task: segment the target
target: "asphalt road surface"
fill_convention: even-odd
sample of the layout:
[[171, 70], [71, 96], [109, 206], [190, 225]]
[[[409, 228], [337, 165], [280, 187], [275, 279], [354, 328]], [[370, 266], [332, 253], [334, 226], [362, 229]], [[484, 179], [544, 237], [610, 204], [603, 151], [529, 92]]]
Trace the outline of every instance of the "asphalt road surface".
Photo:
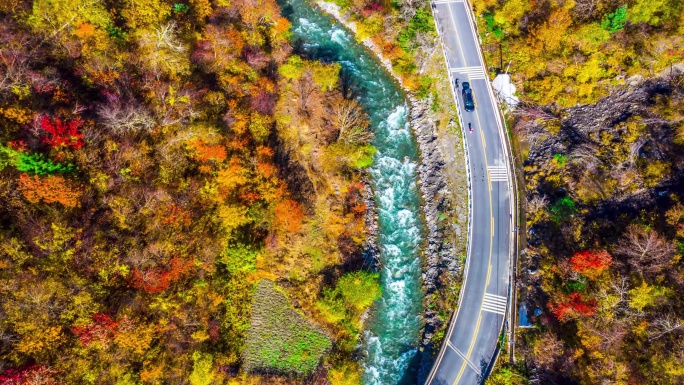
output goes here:
[[[452, 80], [458, 78], [459, 87], [455, 91], [465, 133], [471, 184], [471, 214], [470, 233], [464, 278], [459, 305], [449, 327], [442, 347], [426, 383], [431, 385], [476, 384], [482, 382], [482, 376], [494, 357], [508, 309], [509, 271], [512, 248], [513, 213], [511, 187], [512, 181], [509, 170], [504, 129], [493, 92], [489, 86], [478, 41], [475, 33], [473, 16], [467, 3], [461, 1], [433, 1], [433, 11], [440, 33]], [[473, 112], [465, 112], [460, 86], [465, 80], [469, 82], [473, 91], [476, 107]], [[468, 132], [468, 122], [474, 131]]]

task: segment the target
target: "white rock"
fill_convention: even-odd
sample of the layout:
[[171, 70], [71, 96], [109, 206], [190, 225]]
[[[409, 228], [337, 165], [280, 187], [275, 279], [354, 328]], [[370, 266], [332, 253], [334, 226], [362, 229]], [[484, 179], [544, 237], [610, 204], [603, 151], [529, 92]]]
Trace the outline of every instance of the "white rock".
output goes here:
[[514, 109], [518, 105], [519, 101], [518, 97], [515, 96], [516, 88], [511, 82], [511, 77], [507, 74], [498, 74], [492, 83], [492, 86], [497, 93], [500, 99], [504, 100], [510, 109]]

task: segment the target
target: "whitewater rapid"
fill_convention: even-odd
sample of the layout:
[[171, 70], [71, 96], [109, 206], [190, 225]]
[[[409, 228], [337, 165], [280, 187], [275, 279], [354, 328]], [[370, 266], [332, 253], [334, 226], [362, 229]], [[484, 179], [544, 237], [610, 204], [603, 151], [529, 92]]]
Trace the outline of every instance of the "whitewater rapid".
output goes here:
[[369, 114], [372, 132], [376, 135], [373, 144], [378, 150], [369, 171], [370, 179], [378, 209], [380, 263], [379, 268], [383, 296], [375, 303], [364, 334], [364, 383], [371, 385], [390, 385], [406, 381], [412, 360], [416, 356], [422, 322], [421, 260], [419, 254], [424, 228], [421, 218], [420, 200], [416, 180], [418, 153], [417, 146], [408, 122], [409, 109], [400, 88], [373, 57], [343, 28], [333, 23], [304, 0], [282, 0], [281, 5], [284, 14], [292, 23], [293, 40], [308, 56], [328, 62], [338, 62], [355, 80], [353, 87], [358, 101]]

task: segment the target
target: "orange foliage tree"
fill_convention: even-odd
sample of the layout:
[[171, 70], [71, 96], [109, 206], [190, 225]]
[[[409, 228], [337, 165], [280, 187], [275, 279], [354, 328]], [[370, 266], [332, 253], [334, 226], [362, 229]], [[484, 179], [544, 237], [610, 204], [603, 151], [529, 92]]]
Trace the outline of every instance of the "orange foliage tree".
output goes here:
[[275, 208], [276, 224], [279, 227], [289, 232], [294, 233], [301, 229], [304, 216], [304, 212], [299, 204], [295, 201], [291, 199], [284, 199], [277, 204]]
[[612, 265], [612, 256], [605, 250], [590, 251], [586, 250], [587, 251], [578, 252], [574, 254], [570, 261], [571, 266], [574, 271], [591, 279], [594, 279], [606, 270]]
[[221, 145], [208, 145], [204, 143], [200, 140], [194, 140], [189, 142], [190, 147], [194, 150], [193, 157], [199, 161], [206, 162], [212, 160], [219, 162], [224, 161], [227, 157], [227, 153], [225, 147]]
[[53, 175], [41, 178], [36, 175], [30, 176], [24, 173], [20, 175], [19, 182], [19, 189], [27, 200], [33, 203], [37, 203], [41, 201], [48, 203], [59, 203], [67, 207], [76, 207], [82, 192], [81, 188], [74, 186], [67, 180], [63, 177], [58, 175]]

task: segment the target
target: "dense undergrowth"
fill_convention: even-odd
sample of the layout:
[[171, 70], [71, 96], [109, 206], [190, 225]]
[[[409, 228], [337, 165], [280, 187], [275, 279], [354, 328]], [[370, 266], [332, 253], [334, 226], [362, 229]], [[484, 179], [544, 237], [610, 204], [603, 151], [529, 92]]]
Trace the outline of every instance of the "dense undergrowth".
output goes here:
[[[377, 275], [362, 270], [361, 252], [365, 236], [361, 168], [369, 166], [373, 152], [364, 112], [339, 89], [339, 66], [314, 62], [290, 55], [289, 24], [271, 0], [191, 0], [186, 3], [160, 0], [12, 0], [0, 2], [0, 336], [0, 384], [70, 384], [255, 383], [271, 381], [264, 374], [286, 374], [293, 383], [317, 369], [316, 377], [358, 380], [360, 369], [354, 361], [361, 316], [379, 294]], [[295, 334], [293, 355], [282, 357], [261, 351], [270, 361], [244, 367], [254, 354], [244, 351], [246, 335], [259, 335], [262, 325], [250, 325], [250, 314], [264, 314], [275, 301], [288, 318], [279, 325], [288, 330], [301, 329], [304, 335]], [[264, 279], [274, 280], [287, 295], [275, 289], [271, 298], [253, 297], [254, 288]], [[319, 369], [320, 356], [330, 350]]]

